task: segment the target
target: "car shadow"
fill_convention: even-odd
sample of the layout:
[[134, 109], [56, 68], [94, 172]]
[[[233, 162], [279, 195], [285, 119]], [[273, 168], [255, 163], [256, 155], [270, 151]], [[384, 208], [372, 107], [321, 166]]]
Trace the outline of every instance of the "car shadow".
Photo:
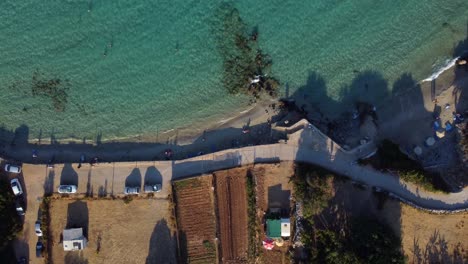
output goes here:
[[139, 168], [134, 168], [130, 174], [126, 177], [125, 184], [126, 187], [140, 187], [141, 189], [142, 177], [142, 176]]
[[148, 185], [161, 184], [162, 182], [162, 177], [161, 173], [157, 170], [155, 166], [151, 166], [147, 168], [144, 179], [144, 185]]
[[74, 185], [78, 187], [78, 175], [76, 171], [73, 168], [71, 164], [72, 163], [65, 163], [61, 173], [60, 184], [61, 185]]

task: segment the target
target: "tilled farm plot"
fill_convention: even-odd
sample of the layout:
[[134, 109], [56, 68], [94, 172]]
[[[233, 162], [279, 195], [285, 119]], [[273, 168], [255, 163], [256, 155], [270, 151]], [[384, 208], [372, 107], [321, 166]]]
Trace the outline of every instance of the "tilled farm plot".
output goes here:
[[217, 209], [219, 225], [221, 248], [220, 256], [223, 263], [242, 263], [247, 261], [248, 237], [248, 230], [247, 226], [248, 222], [247, 212], [246, 181], [247, 167], [221, 171], [214, 173], [215, 177], [215, 182]]
[[173, 182], [175, 195], [180, 249], [183, 263], [218, 263], [217, 253], [216, 232], [216, 220], [214, 208], [214, 197], [212, 189], [212, 175]]

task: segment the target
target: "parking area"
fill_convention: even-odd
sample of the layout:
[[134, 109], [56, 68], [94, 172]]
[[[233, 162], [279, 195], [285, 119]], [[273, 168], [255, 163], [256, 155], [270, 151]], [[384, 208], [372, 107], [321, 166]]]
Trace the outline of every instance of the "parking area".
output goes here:
[[93, 166], [86, 164], [78, 168], [78, 164], [72, 164], [68, 163], [64, 164], [56, 165], [52, 168], [47, 168], [44, 187], [48, 192], [56, 193], [60, 185], [73, 185], [77, 186], [77, 194], [83, 194], [87, 196], [96, 196], [101, 197], [110, 196], [123, 196], [125, 186], [132, 187], [139, 187], [141, 195], [143, 192], [143, 186], [146, 184], [152, 185], [162, 183], [162, 190], [158, 193], [154, 193], [155, 197], [164, 198], [170, 193], [168, 188], [164, 188], [170, 186], [170, 182], [172, 174], [170, 163], [164, 162], [128, 162], [126, 163], [101, 163]]
[[90, 196], [97, 197], [107, 197], [113, 195], [119, 197], [124, 196], [124, 186], [139, 186], [141, 189], [140, 195], [143, 196], [142, 192], [144, 184], [151, 184], [162, 183], [162, 188], [161, 192], [155, 193], [153, 198], [167, 198], [170, 191], [170, 182], [172, 175], [172, 170], [171, 163], [165, 162], [129, 162], [127, 163], [100, 163], [96, 165], [84, 164], [78, 168], [78, 164], [62, 164], [49, 168], [45, 165], [40, 165], [24, 164], [21, 174], [8, 174], [10, 178], [18, 178], [23, 189], [22, 199], [24, 199], [25, 209], [23, 232], [14, 243], [16, 258], [25, 257], [29, 259], [29, 263], [43, 263], [43, 259], [37, 258], [35, 248], [38, 238], [35, 234], [35, 223], [40, 217], [40, 206], [45, 193], [53, 193], [57, 195], [57, 190], [60, 185], [77, 185], [77, 193], [71, 195], [67, 198]]

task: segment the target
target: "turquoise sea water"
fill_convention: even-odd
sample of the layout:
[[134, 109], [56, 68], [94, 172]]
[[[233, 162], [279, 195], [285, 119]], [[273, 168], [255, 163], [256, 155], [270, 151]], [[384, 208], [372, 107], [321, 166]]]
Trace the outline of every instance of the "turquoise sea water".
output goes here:
[[[221, 85], [222, 59], [217, 52], [213, 28], [220, 24], [217, 11], [222, 1], [177, 0], [167, 1], [44, 1], [19, 1], [1, 1], [0, 6], [0, 37], [0, 121], [6, 129], [14, 129], [23, 124], [29, 126], [30, 138], [45, 137], [53, 133], [57, 138], [91, 138], [100, 132], [105, 139], [155, 133], [180, 127], [192, 126], [229, 117], [246, 108], [248, 100], [245, 96], [229, 96]], [[467, 35], [468, 1], [413, 0], [377, 1], [368, 0], [262, 1], [232, 1], [248, 28], [258, 26], [260, 47], [273, 59], [273, 72], [282, 84], [288, 84], [291, 93], [305, 84], [312, 71], [325, 78], [328, 97], [340, 100], [340, 91], [354, 79], [356, 72], [371, 70], [379, 72], [390, 84], [405, 72], [411, 73], [415, 79], [422, 80], [451, 55], [454, 46]], [[64, 112], [55, 112], [50, 98], [31, 95], [31, 82], [36, 71], [45, 80], [57, 78], [66, 84], [68, 97]]]

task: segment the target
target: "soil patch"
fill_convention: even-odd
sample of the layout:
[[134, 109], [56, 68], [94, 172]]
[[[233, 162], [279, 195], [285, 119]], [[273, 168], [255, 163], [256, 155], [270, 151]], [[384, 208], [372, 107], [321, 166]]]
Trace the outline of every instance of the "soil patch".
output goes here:
[[179, 244], [181, 259], [181, 263], [216, 263], [218, 259], [217, 254], [216, 225], [216, 218], [214, 210], [213, 179], [211, 175], [185, 180], [177, 181], [173, 183], [176, 204], [177, 220], [179, 236]]
[[223, 263], [235, 263], [247, 261], [248, 237], [248, 230], [246, 180], [248, 166], [241, 168], [221, 171], [214, 173], [218, 219], [221, 242], [221, 259]]

